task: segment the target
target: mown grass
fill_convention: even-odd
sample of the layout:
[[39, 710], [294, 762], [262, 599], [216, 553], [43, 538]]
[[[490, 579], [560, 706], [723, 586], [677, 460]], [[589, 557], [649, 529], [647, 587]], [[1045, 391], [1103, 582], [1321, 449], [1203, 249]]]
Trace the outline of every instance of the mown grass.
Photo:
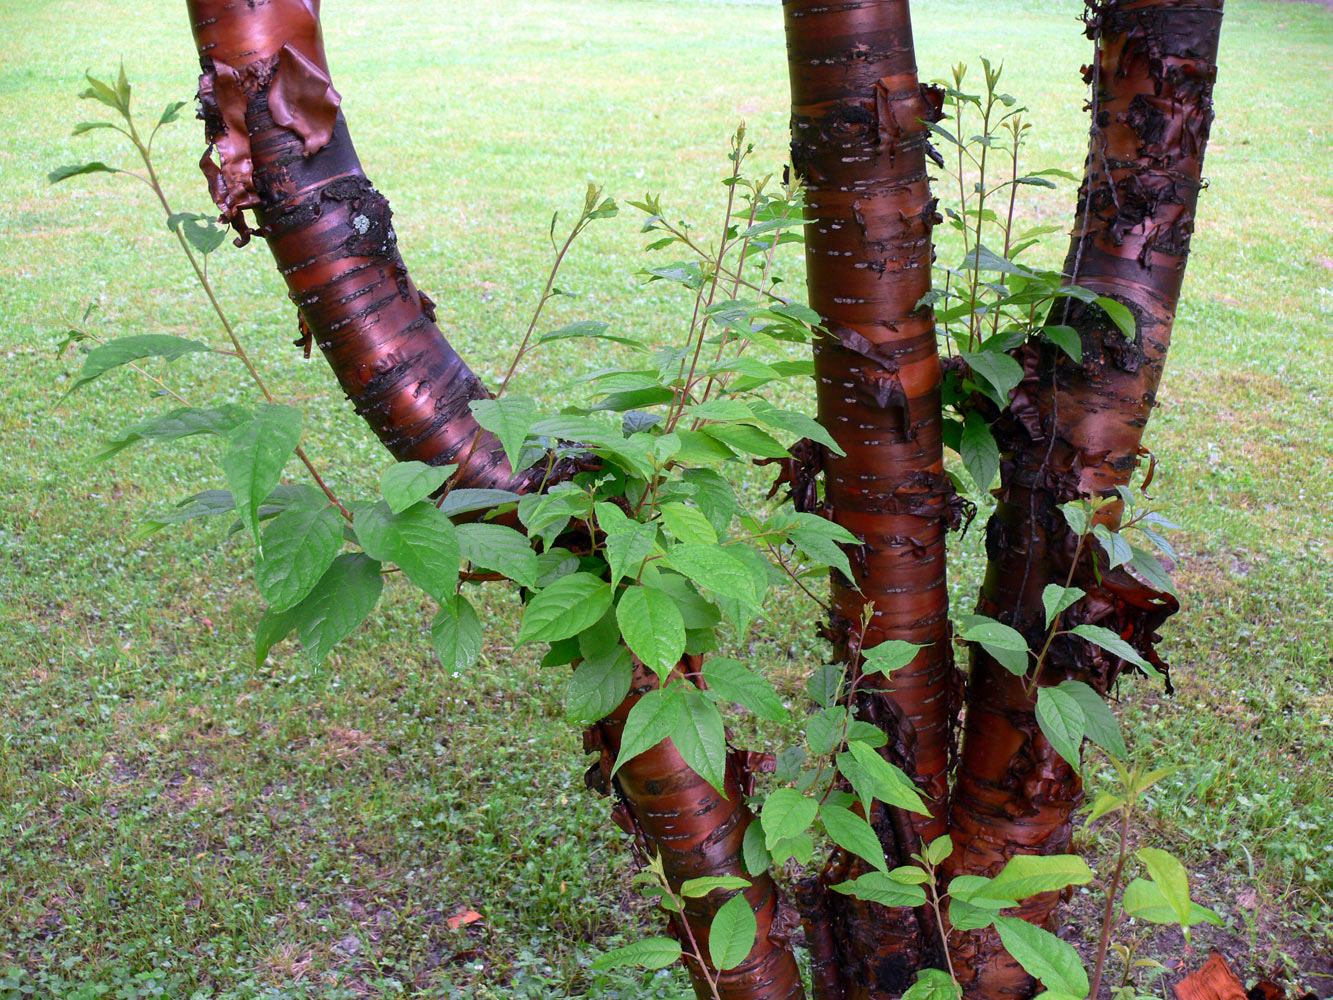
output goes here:
[[[517, 604], [497, 589], [485, 593], [489, 641], [478, 669], [452, 677], [428, 653], [430, 607], [392, 585], [380, 612], [325, 667], [311, 671], [290, 644], [255, 669], [248, 632], [258, 612], [246, 544], [223, 525], [195, 525], [141, 539], [134, 528], [148, 513], [217, 480], [205, 448], [143, 449], [101, 466], [87, 460], [101, 438], [164, 405], [129, 373], [60, 403], [77, 358], [54, 359], [54, 344], [91, 304], [93, 332], [212, 335], [211, 318], [141, 189], [95, 177], [48, 188], [44, 172], [61, 163], [124, 157], [99, 134], [71, 139], [83, 69], [109, 73], [123, 56], [145, 109], [192, 94], [194, 80], [185, 13], [170, 2], [127, 13], [107, 0], [30, 3], [0, 2], [0, 156], [5, 380], [0, 385], [0, 670], [0, 971], [0, 995], [388, 996], [418, 992], [447, 997], [682, 996], [682, 978], [594, 976], [590, 958], [655, 921], [629, 901], [627, 852], [602, 803], [583, 791], [580, 737], [561, 718], [561, 678], [539, 671], [534, 653], [509, 648]], [[1182, 613], [1167, 627], [1176, 697], [1128, 683], [1121, 708], [1139, 757], [1179, 769], [1156, 793], [1147, 831], [1190, 857], [1200, 892], [1256, 958], [1329, 990], [1310, 954], [1333, 943], [1333, 808], [1330, 803], [1333, 548], [1325, 522], [1333, 481], [1333, 345], [1332, 148], [1325, 115], [1333, 20], [1319, 7], [1249, 1], [1228, 10], [1209, 179], [1165, 389], [1148, 436], [1161, 470], [1153, 492], [1180, 523]], [[589, 178], [620, 198], [660, 190], [689, 219], [709, 219], [719, 199], [726, 136], [742, 116], [768, 168], [781, 169], [787, 89], [777, 6], [599, 0], [326, 4], [329, 54], [368, 173], [393, 201], [404, 254], [460, 349], [488, 377], [502, 368], [540, 288], [550, 212], [571, 207]], [[928, 79], [981, 55], [1006, 61], [1006, 86], [1034, 110], [1031, 166], [1078, 168], [1084, 132], [1077, 3], [939, 1], [917, 9], [919, 60]], [[262, 247], [219, 253], [213, 272], [270, 382], [306, 408], [308, 444], [317, 461], [346, 492], [370, 491], [387, 458], [337, 395], [323, 363], [299, 360], [292, 311]], [[637, 282], [637, 222], [628, 214], [589, 233], [561, 282], [580, 297], [561, 301], [552, 319], [599, 318], [666, 338], [679, 324], [682, 304]], [[788, 593], [739, 652], [768, 668], [792, 701], [819, 648], [809, 635], [812, 615]], [[204, 210], [197, 125], [166, 129], [160, 155], [178, 208]], [[557, 404], [556, 384], [604, 362], [600, 349], [568, 345], [525, 374], [524, 389]], [[194, 400], [250, 398], [224, 364], [183, 360], [164, 372]], [[956, 546], [955, 600], [965, 609], [977, 587], [979, 530]], [[1026, 219], [1065, 222], [1073, 197], [1069, 190], [1024, 201]], [[447, 918], [470, 908], [484, 919], [455, 931]], [[739, 723], [754, 745], [780, 740]], [[1180, 952], [1169, 936], [1155, 945], [1162, 958]]]

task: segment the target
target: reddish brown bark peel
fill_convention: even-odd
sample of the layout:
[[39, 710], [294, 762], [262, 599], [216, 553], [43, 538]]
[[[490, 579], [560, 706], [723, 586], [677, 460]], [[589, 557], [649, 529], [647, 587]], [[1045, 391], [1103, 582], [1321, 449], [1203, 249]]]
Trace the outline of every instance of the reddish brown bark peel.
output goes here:
[[[601, 758], [589, 773], [589, 783], [605, 793], [613, 786], [621, 800], [619, 820], [645, 853], [661, 857], [668, 880], [676, 891], [688, 879], [710, 876], [748, 877], [753, 885], [745, 894], [757, 918], [758, 932], [750, 955], [736, 967], [720, 973], [708, 968], [722, 1000], [799, 1000], [805, 996], [789, 940], [798, 920], [767, 873], [751, 877], [744, 867], [742, 844], [746, 829], [755, 820], [743, 797], [753, 791], [749, 754], [729, 751], [724, 797], [688, 766], [668, 739], [625, 763], [610, 781], [606, 780], [619, 749], [625, 721], [638, 698], [659, 685], [653, 672], [636, 663], [634, 688], [618, 709], [588, 732], [587, 749], [601, 751]], [[684, 917], [705, 955], [713, 915], [727, 898], [716, 891], [703, 898], [685, 900]], [[695, 962], [688, 964], [699, 1000], [711, 1000], [712, 995]], [[698, 671], [698, 658], [687, 658], [681, 669]], [[673, 929], [688, 952], [688, 940], [673, 919]]]
[[[1020, 351], [1026, 376], [996, 429], [1004, 456], [999, 504], [987, 530], [988, 569], [979, 610], [1021, 630], [1038, 649], [1045, 630], [1041, 594], [1046, 584], [1063, 583], [1075, 557], [1076, 541], [1056, 506], [1084, 495], [1114, 496], [1114, 487], [1127, 484], [1139, 460], [1142, 436], [1159, 385], [1186, 263], [1212, 110], [1222, 0], [1109, 0], [1088, 7], [1088, 34], [1098, 42], [1096, 64], [1085, 72], [1094, 89], [1092, 135], [1066, 269], [1076, 283], [1124, 303], [1136, 316], [1137, 336], [1128, 340], [1097, 306], [1059, 308], [1056, 319], [1080, 330], [1084, 363], [1076, 364], [1050, 345], [1029, 344]], [[1082, 799], [1081, 780], [1040, 734], [1022, 682], [978, 650], [969, 682], [964, 740], [950, 818], [955, 846], [950, 873], [993, 874], [1015, 852], [1060, 853], [1069, 848], [1071, 814]], [[1073, 578], [1089, 595], [1064, 615], [1062, 628], [1089, 622], [1113, 629], [1151, 659], [1155, 630], [1176, 608], [1175, 601], [1120, 570], [1096, 576], [1086, 552]], [[1026, 996], [1032, 981], [1001, 949], [992, 931], [959, 936], [955, 964], [972, 997]], [[1053, 644], [1041, 682], [1086, 681], [1105, 693], [1125, 664], [1076, 638], [1062, 636]], [[1058, 900], [1053, 896], [1026, 901], [1023, 917], [1050, 926]], [[1120, 512], [1112, 507], [1105, 519], [1114, 527]]]
[[[955, 692], [945, 580], [945, 533], [959, 518], [959, 507], [943, 468], [939, 361], [932, 310], [916, 306], [931, 288], [932, 228], [938, 219], [926, 169], [927, 121], [939, 119], [939, 97], [918, 84], [907, 0], [784, 0], [792, 95], [792, 162], [806, 185], [806, 253], [810, 300], [830, 334], [815, 346], [819, 418], [847, 454], [824, 456], [824, 513], [865, 541], [851, 556], [854, 581], [835, 576], [832, 587], [833, 612], [827, 633], [841, 658], [859, 663], [862, 609], [869, 603], [873, 611], [863, 647], [894, 639], [926, 645], [914, 662], [889, 678], [877, 673], [864, 678], [857, 708], [890, 735], [889, 756], [915, 778], [934, 810], [930, 819], [878, 810], [872, 818], [891, 857], [903, 862], [922, 842], [944, 834]], [[900, 994], [933, 950], [916, 914], [840, 897], [810, 905], [834, 919], [836, 955], [815, 954], [820, 997], [885, 997]], [[838, 877], [859, 875], [858, 861]]]
[[413, 284], [399, 254], [388, 201], [374, 189], [362, 171], [328, 73], [315, 0], [187, 0], [202, 67], [199, 97], [211, 149], [202, 162], [214, 199], [225, 216], [247, 237], [242, 211], [251, 210], [299, 309], [302, 335], [318, 343], [356, 409], [396, 457], [442, 464], [460, 459], [477, 442], [457, 485], [524, 489], [533, 485], [526, 476], [514, 477], [497, 439], [477, 427], [468, 405], [489, 393], [436, 327], [433, 304]]

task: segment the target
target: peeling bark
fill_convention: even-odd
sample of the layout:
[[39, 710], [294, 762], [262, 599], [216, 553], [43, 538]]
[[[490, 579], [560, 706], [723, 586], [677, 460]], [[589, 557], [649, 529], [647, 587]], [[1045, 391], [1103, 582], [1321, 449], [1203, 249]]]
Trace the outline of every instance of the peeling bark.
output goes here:
[[[1033, 341], [1018, 351], [1026, 374], [996, 428], [1003, 456], [999, 504], [987, 528], [988, 567], [978, 610], [1018, 629], [1039, 650], [1045, 633], [1041, 592], [1049, 583], [1063, 584], [1075, 558], [1076, 540], [1056, 506], [1082, 496], [1115, 496], [1115, 486], [1128, 484], [1140, 457], [1143, 430], [1156, 398], [1186, 264], [1212, 110], [1222, 0], [1101, 0], [1089, 4], [1086, 22], [1098, 51], [1084, 78], [1093, 86], [1091, 141], [1065, 270], [1073, 282], [1124, 303], [1136, 317], [1137, 334], [1129, 341], [1097, 306], [1059, 306], [1052, 321], [1074, 326], [1081, 334], [1084, 361], [1078, 365], [1053, 346]], [[967, 696], [962, 754], [949, 818], [955, 847], [948, 874], [994, 874], [1015, 853], [1061, 853], [1069, 848], [1072, 814], [1083, 798], [1080, 778], [1040, 734], [1023, 682], [978, 649], [974, 655]], [[1087, 549], [1072, 578], [1089, 595], [1065, 613], [1062, 628], [1090, 622], [1114, 630], [1157, 665], [1156, 630], [1178, 605], [1122, 569], [1096, 575]], [[956, 935], [955, 967], [971, 998], [1026, 997], [1033, 982], [1002, 949], [993, 930]], [[1040, 681], [1047, 685], [1075, 678], [1107, 693], [1125, 663], [1074, 637], [1060, 637], [1053, 643]], [[1049, 928], [1055, 921], [1058, 894], [1027, 899], [1016, 915]], [[1100, 516], [1113, 529], [1122, 513], [1117, 503]]]
[[251, 232], [243, 213], [253, 213], [256, 233], [266, 239], [298, 310], [302, 344], [316, 343], [324, 353], [349, 399], [396, 458], [442, 464], [468, 459], [456, 485], [528, 490], [541, 473], [513, 475], [498, 441], [474, 422], [469, 404], [490, 394], [437, 328], [433, 303], [415, 287], [398, 252], [389, 204], [365, 176], [354, 149], [325, 60], [316, 0], [271, 0], [265, 3], [240, 3], [229, 0], [187, 0], [202, 69], [198, 96], [210, 148], [200, 163], [218, 208], [246, 242]]
[[[941, 433], [941, 374], [932, 309], [916, 305], [931, 289], [932, 228], [939, 220], [927, 173], [927, 120], [939, 120], [941, 95], [918, 82], [907, 0], [784, 0], [792, 96], [792, 162], [806, 186], [806, 256], [810, 301], [829, 333], [814, 346], [819, 418], [846, 454], [823, 454], [824, 513], [865, 542], [850, 554], [854, 580], [833, 574], [831, 619], [825, 631], [840, 659], [858, 668], [862, 649], [893, 639], [925, 645], [915, 660], [890, 678], [872, 673], [861, 679], [854, 707], [890, 736], [886, 756], [915, 779], [933, 812], [929, 819], [877, 806], [870, 818], [894, 863], [946, 832], [947, 782], [958, 696], [951, 651], [945, 571], [945, 533], [962, 519], [962, 506], [944, 472]], [[918, 913], [827, 894], [827, 884], [862, 873], [862, 861], [836, 858], [820, 879], [806, 886], [807, 936], [815, 948], [816, 996], [827, 999], [896, 997], [934, 957], [934, 935]], [[862, 638], [861, 615], [868, 604], [873, 614]]]

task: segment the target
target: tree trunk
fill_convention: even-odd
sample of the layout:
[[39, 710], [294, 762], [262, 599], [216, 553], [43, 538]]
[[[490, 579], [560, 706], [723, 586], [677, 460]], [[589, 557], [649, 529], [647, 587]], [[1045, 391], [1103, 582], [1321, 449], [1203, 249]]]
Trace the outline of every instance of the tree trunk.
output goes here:
[[[746, 830], [755, 819], [743, 797], [753, 791], [752, 768], [771, 767], [771, 761], [729, 749], [724, 798], [685, 763], [669, 739], [627, 762], [608, 783], [627, 716], [641, 696], [658, 687], [658, 676], [636, 661], [633, 688], [621, 706], [585, 734], [585, 748], [603, 752], [587, 776], [589, 785], [604, 794], [613, 787], [620, 801], [614, 815], [620, 826], [635, 837], [640, 852], [661, 857], [668, 881], [676, 891], [689, 879], [710, 876], [740, 876], [753, 882], [745, 895], [755, 913], [758, 927], [755, 943], [745, 961], [721, 973], [709, 966], [720, 1000], [802, 1000], [804, 991], [789, 940], [799, 920], [768, 873], [750, 877], [743, 862], [742, 844]], [[706, 955], [711, 918], [726, 898], [716, 893], [683, 901], [690, 932]], [[687, 961], [698, 1000], [710, 1000], [713, 996], [695, 961]], [[688, 680], [697, 677], [702, 658], [688, 656], [679, 667]], [[688, 952], [688, 936], [674, 919], [671, 927]]]
[[[433, 304], [413, 286], [397, 249], [388, 202], [367, 181], [355, 153], [324, 56], [317, 0], [271, 0], [262, 4], [221, 0], [186, 0], [203, 69], [199, 93], [210, 151], [200, 163], [223, 215], [248, 239], [243, 210], [251, 210], [298, 307], [303, 337], [318, 343], [354, 405], [397, 459], [462, 464], [457, 485], [532, 491], [545, 473], [513, 475], [498, 441], [474, 422], [468, 405], [490, 395], [435, 326]], [[674, 889], [687, 879], [713, 875], [745, 875], [740, 844], [752, 816], [741, 796], [751, 758], [733, 751], [729, 757], [727, 795], [722, 797], [686, 765], [668, 740], [625, 764], [614, 780], [625, 807], [621, 817], [649, 853], [661, 856]], [[760, 931], [750, 957], [716, 978], [720, 1000], [799, 1000], [804, 992], [787, 936], [795, 924], [770, 876], [763, 873], [746, 893], [756, 912]], [[596, 728], [589, 749], [604, 749], [603, 766], [608, 774], [629, 709], [657, 680], [649, 671], [638, 670], [635, 691]], [[708, 926], [720, 900], [689, 900], [685, 911], [692, 933], [706, 949]], [[713, 996], [697, 967], [690, 968], [700, 1000]], [[565, 477], [559, 470], [545, 479], [548, 486]]]
[[[833, 4], [822, 0], [784, 0], [792, 96], [792, 162], [806, 186], [806, 256], [810, 302], [829, 333], [814, 346], [819, 417], [846, 455], [823, 454], [824, 513], [865, 542], [850, 558], [855, 580], [833, 574], [831, 620], [826, 632], [839, 658], [857, 669], [861, 651], [893, 639], [925, 645], [911, 664], [888, 677], [872, 673], [858, 679], [854, 707], [889, 735], [888, 756], [916, 780], [933, 813], [927, 818], [877, 807], [871, 818], [891, 860], [902, 864], [923, 843], [946, 833], [947, 781], [957, 700], [945, 577], [945, 536], [961, 509], [942, 466], [940, 367], [932, 309], [917, 305], [931, 288], [932, 227], [938, 220], [926, 167], [928, 129], [922, 120], [939, 120], [940, 97], [918, 84], [908, 0]], [[863, 862], [841, 856], [805, 891], [818, 997], [879, 998], [898, 995], [934, 956], [935, 935], [920, 914], [827, 894], [827, 884], [861, 874]], [[867, 605], [872, 613], [863, 632], [861, 620]], [[815, 925], [831, 918], [834, 933]]]
[[[987, 528], [988, 568], [978, 610], [1020, 630], [1038, 650], [1046, 634], [1041, 593], [1049, 583], [1065, 584], [1077, 543], [1056, 505], [1087, 496], [1115, 496], [1115, 487], [1128, 484], [1140, 457], [1142, 435], [1158, 389], [1186, 264], [1210, 123], [1223, 0], [1112, 0], [1088, 6], [1088, 35], [1097, 41], [1096, 61], [1084, 72], [1093, 89], [1091, 142], [1065, 271], [1072, 282], [1124, 303], [1135, 316], [1137, 335], [1128, 340], [1097, 306], [1058, 306], [1052, 322], [1073, 325], [1082, 336], [1083, 362], [1077, 365], [1050, 344], [1031, 342], [1019, 351], [1026, 375], [996, 429], [1004, 457], [998, 506]], [[977, 649], [969, 681], [963, 747], [950, 816], [955, 848], [948, 874], [993, 874], [1015, 853], [1062, 853], [1070, 847], [1071, 815], [1082, 799], [1081, 779], [1040, 734], [1024, 683]], [[1089, 595], [1066, 613], [1061, 628], [1091, 622], [1112, 629], [1153, 660], [1154, 631], [1176, 608], [1175, 601], [1121, 570], [1096, 574], [1086, 548], [1073, 579]], [[955, 935], [955, 967], [973, 999], [1027, 996], [1033, 982], [1002, 949], [993, 930]], [[1073, 636], [1054, 641], [1040, 683], [1057, 684], [1072, 677], [1107, 692], [1125, 663]], [[1022, 917], [1051, 927], [1059, 897], [1052, 893], [1024, 902]], [[1119, 504], [1104, 511], [1102, 520], [1114, 529], [1121, 514]]]
[[258, 233], [266, 239], [299, 312], [300, 331], [307, 348], [312, 340], [323, 351], [351, 402], [397, 459], [443, 464], [469, 457], [458, 486], [524, 489], [529, 478], [513, 476], [498, 440], [478, 427], [468, 406], [489, 394], [435, 325], [433, 303], [414, 286], [398, 252], [388, 203], [363, 174], [328, 74], [316, 0], [272, 0], [263, 4], [189, 0], [188, 7], [203, 70], [198, 94], [210, 149], [201, 162], [216, 204], [247, 241], [249, 234], [242, 211], [253, 210]]

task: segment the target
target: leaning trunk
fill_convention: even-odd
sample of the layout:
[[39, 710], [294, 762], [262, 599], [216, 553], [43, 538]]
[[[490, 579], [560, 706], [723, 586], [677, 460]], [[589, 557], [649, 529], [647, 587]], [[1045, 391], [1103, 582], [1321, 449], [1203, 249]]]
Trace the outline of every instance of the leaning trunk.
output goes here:
[[[941, 432], [941, 374], [932, 309], [918, 305], [931, 288], [932, 228], [938, 219], [926, 167], [928, 120], [939, 119], [938, 93], [918, 85], [908, 0], [833, 4], [820, 0], [784, 0], [792, 99], [792, 162], [806, 187], [806, 256], [810, 302], [827, 332], [814, 349], [819, 418], [846, 454], [823, 454], [824, 513], [864, 542], [850, 557], [854, 580], [834, 573], [828, 637], [857, 684], [851, 701], [859, 715], [886, 731], [889, 757], [915, 779], [933, 812], [928, 818], [876, 806], [871, 818], [892, 863], [904, 863], [923, 843], [946, 833], [947, 783], [956, 700], [945, 577], [945, 534], [960, 508], [944, 471]], [[876, 998], [896, 996], [913, 981], [916, 971], [933, 958], [935, 935], [922, 914], [828, 894], [827, 884], [860, 875], [862, 863], [841, 854], [806, 891], [807, 929], [819, 998]], [[890, 676], [858, 673], [862, 652], [891, 639], [924, 645], [912, 663]]]
[[522, 489], [530, 483], [512, 474], [498, 440], [476, 424], [469, 405], [489, 393], [436, 327], [433, 304], [413, 283], [398, 252], [388, 202], [368, 181], [358, 160], [325, 59], [317, 3], [295, 0], [242, 4], [218, 0], [189, 0], [188, 6], [202, 68], [198, 94], [210, 149], [201, 162], [216, 204], [246, 242], [250, 234], [243, 212], [252, 211], [257, 233], [267, 241], [297, 309], [302, 343], [319, 345], [349, 399], [396, 458], [439, 464], [467, 460], [457, 485]]
[[[246, 242], [251, 232], [242, 212], [253, 212], [256, 232], [266, 240], [297, 306], [302, 340], [320, 346], [354, 406], [397, 459], [460, 464], [456, 485], [530, 491], [563, 479], [576, 465], [514, 475], [496, 438], [475, 423], [469, 404], [490, 394], [440, 333], [431, 301], [416, 289], [398, 252], [388, 202], [370, 185], [359, 164], [325, 61], [317, 0], [271, 0], [262, 4], [217, 0], [187, 0], [202, 67], [199, 97], [210, 149], [201, 163], [216, 204]], [[749, 757], [732, 751], [724, 797], [689, 769], [667, 740], [624, 765], [615, 779], [624, 821], [648, 854], [661, 855], [672, 887], [697, 876], [745, 875], [739, 847], [751, 817], [740, 787], [747, 782]], [[725, 974], [711, 971], [721, 1000], [798, 1000], [804, 993], [787, 936], [792, 924], [774, 882], [765, 874], [754, 878], [746, 895], [756, 912], [760, 931], [749, 958]], [[634, 693], [594, 730], [592, 744], [613, 761], [628, 710], [657, 680], [640, 669]], [[703, 947], [717, 901], [689, 900], [684, 918]], [[713, 996], [697, 967], [690, 966], [699, 998]]]
[[[1004, 456], [999, 502], [987, 530], [988, 569], [978, 610], [1023, 632], [1035, 651], [1045, 640], [1043, 589], [1070, 576], [1088, 595], [1063, 615], [1062, 629], [1087, 622], [1112, 629], [1151, 660], [1155, 629], [1176, 609], [1175, 601], [1121, 570], [1097, 574], [1087, 548], [1075, 567], [1076, 540], [1057, 506], [1084, 496], [1116, 497], [1115, 487], [1128, 484], [1141, 454], [1142, 434], [1160, 382], [1192, 234], [1209, 124], [1223, 0], [1113, 0], [1088, 6], [1088, 33], [1097, 43], [1095, 64], [1084, 72], [1093, 89], [1091, 142], [1065, 271], [1072, 282], [1125, 304], [1136, 318], [1136, 335], [1127, 339], [1098, 306], [1060, 306], [1051, 321], [1075, 327], [1081, 334], [1083, 361], [1078, 365], [1050, 345], [1032, 342], [1019, 352], [1026, 375], [996, 429]], [[949, 874], [993, 874], [1016, 853], [1060, 854], [1069, 848], [1072, 814], [1083, 798], [1080, 778], [1040, 734], [1024, 682], [977, 649], [968, 686], [963, 746], [950, 817], [955, 847]], [[971, 998], [1025, 997], [1033, 982], [1001, 948], [993, 930], [955, 935], [955, 966]], [[1062, 635], [1052, 644], [1040, 683], [1082, 680], [1105, 694], [1125, 663], [1075, 637]], [[1052, 894], [1026, 900], [1020, 915], [1035, 923], [1052, 926], [1059, 897]], [[1121, 514], [1118, 506], [1105, 509], [1101, 519], [1114, 529]]]

